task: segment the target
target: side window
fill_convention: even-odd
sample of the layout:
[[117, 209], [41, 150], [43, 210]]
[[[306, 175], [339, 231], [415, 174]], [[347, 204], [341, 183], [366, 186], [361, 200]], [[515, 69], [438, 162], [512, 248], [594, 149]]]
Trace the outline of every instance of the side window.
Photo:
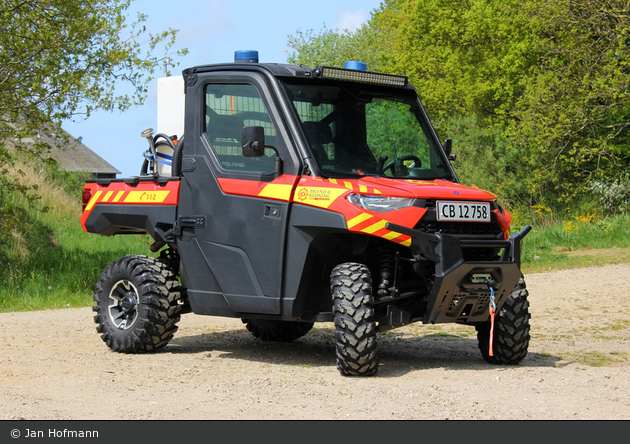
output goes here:
[[205, 87], [205, 135], [211, 147], [223, 167], [229, 170], [263, 172], [273, 172], [275, 153], [272, 149], [265, 149], [265, 155], [257, 158], [250, 158], [242, 156], [242, 131], [244, 126], [262, 126], [265, 130], [265, 145], [276, 146], [276, 132], [257, 89], [253, 85], [241, 84], [210, 84]]

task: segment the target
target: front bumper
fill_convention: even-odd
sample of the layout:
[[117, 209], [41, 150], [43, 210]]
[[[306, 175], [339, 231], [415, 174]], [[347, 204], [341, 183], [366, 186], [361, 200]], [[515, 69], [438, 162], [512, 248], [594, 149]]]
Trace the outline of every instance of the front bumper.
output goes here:
[[[412, 319], [411, 322], [422, 320], [423, 323], [460, 323], [473, 324], [487, 321], [489, 317], [490, 285], [494, 291], [496, 307], [498, 312], [522, 276], [520, 269], [521, 242], [532, 228], [528, 225], [520, 232], [512, 236], [507, 240], [481, 240], [461, 239], [455, 236], [438, 233], [433, 234], [389, 223], [385, 227], [392, 231], [411, 236], [412, 240], [411, 251], [414, 256], [420, 256], [435, 263], [435, 274], [432, 287], [427, 297], [427, 308], [422, 319]], [[492, 248], [502, 251], [497, 261], [465, 261], [463, 251], [467, 248]]]

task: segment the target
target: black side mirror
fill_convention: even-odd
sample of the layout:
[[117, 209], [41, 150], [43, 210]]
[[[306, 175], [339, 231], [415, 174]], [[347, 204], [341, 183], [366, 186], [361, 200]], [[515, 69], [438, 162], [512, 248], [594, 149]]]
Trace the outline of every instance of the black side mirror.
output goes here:
[[450, 138], [448, 138], [444, 140], [443, 147], [448, 158], [449, 155], [450, 156], [452, 149], [452, 139]]
[[443, 147], [447, 156], [448, 160], [452, 161], [456, 159], [456, 154], [452, 153], [452, 140], [451, 138], [447, 138], [444, 142]]
[[242, 133], [242, 152], [244, 157], [260, 157], [264, 155], [265, 141], [264, 128], [260, 126], [244, 126]]
[[244, 126], [242, 133], [242, 153], [244, 157], [260, 157], [264, 156], [265, 147], [271, 149], [275, 152], [276, 156], [274, 160], [274, 173], [278, 178], [283, 172], [283, 161], [279, 156], [279, 154], [276, 148], [272, 146], [266, 146], [265, 141], [264, 128], [261, 126]]

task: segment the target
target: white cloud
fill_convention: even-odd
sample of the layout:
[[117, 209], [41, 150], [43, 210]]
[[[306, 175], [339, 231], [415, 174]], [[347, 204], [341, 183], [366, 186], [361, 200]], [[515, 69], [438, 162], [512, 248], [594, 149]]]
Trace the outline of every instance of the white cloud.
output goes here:
[[210, 3], [193, 1], [192, 5], [200, 5], [196, 13], [190, 17], [186, 17], [186, 26], [177, 26], [179, 30], [177, 40], [178, 46], [187, 48], [190, 52], [182, 61], [183, 65], [190, 66], [199, 64], [219, 62], [223, 60], [215, 60], [219, 48], [227, 42], [238, 25], [231, 19], [227, 5], [219, 0], [214, 0]]
[[188, 18], [188, 25], [180, 27], [179, 36], [183, 45], [193, 45], [202, 42], [207, 42], [210, 38], [225, 37], [228, 31], [236, 27], [229, 15], [227, 6], [219, 0], [215, 0], [204, 8], [200, 8], [199, 13], [193, 16]]
[[354, 12], [348, 11], [342, 11], [340, 19], [335, 26], [335, 29], [342, 31], [346, 30], [350, 31], [354, 31], [367, 21], [369, 17], [368, 13], [364, 10], [359, 10]]

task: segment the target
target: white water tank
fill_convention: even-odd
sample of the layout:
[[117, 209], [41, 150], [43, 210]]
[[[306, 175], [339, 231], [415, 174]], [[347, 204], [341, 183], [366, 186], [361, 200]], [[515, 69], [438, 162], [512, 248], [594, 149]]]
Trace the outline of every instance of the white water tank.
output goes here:
[[[169, 137], [176, 136], [180, 140], [184, 133], [184, 82], [182, 76], [171, 76], [158, 79], [157, 102], [157, 130], [156, 135], [162, 133]], [[169, 146], [163, 145], [157, 145], [158, 160], [157, 167], [160, 176], [171, 176], [171, 169], [173, 151]]]

